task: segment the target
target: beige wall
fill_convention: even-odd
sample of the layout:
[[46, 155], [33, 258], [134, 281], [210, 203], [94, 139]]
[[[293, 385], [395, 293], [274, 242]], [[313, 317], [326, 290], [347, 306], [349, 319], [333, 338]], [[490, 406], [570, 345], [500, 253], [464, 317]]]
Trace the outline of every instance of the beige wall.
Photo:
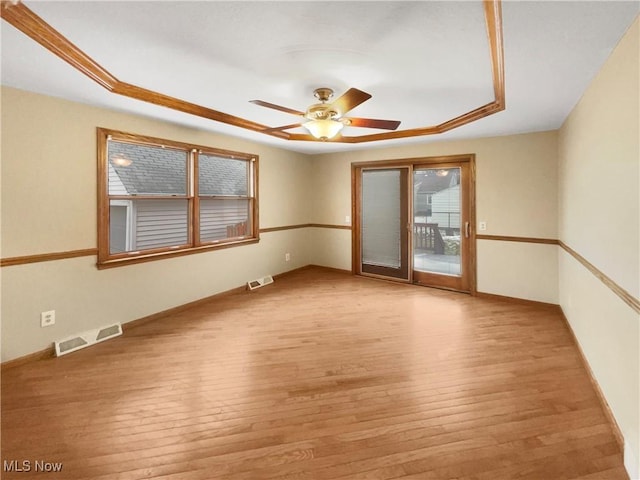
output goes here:
[[[306, 223], [310, 213], [307, 199], [311, 164], [305, 156], [232, 138], [8, 88], [2, 88], [2, 258], [96, 247], [96, 127], [100, 126], [129, 132], [253, 153], [260, 155], [260, 224], [261, 228]], [[2, 268], [2, 360], [12, 359], [47, 347], [54, 340], [115, 322], [126, 322], [235, 287], [266, 274], [275, 274], [308, 264], [309, 229], [265, 233], [258, 244], [99, 271], [95, 267], [95, 256]], [[56, 309], [56, 326], [40, 328], [39, 312]], [[291, 253], [291, 262], [283, 261], [286, 252]]]
[[[476, 153], [476, 185], [477, 221], [487, 221], [486, 234], [546, 238], [557, 239], [557, 132], [536, 133], [450, 142], [439, 142], [390, 148], [313, 156], [312, 173], [315, 183], [311, 223], [344, 224], [346, 215], [351, 215], [351, 162]], [[479, 240], [478, 245], [478, 289], [483, 292], [517, 297], [557, 304], [557, 250], [549, 246]], [[351, 269], [351, 238], [346, 231], [335, 230], [323, 232], [324, 241], [332, 246], [331, 250], [318, 253], [315, 258], [318, 264], [345, 269]]]
[[[640, 27], [637, 19], [593, 81], [559, 132], [559, 234], [561, 239], [637, 299], [640, 289], [640, 125], [639, 120], [640, 92]], [[572, 257], [562, 252], [559, 264], [560, 302], [625, 437], [625, 463], [632, 479], [640, 476], [640, 315], [617, 297]]]
[[545, 244], [522, 243], [486, 240], [477, 240], [477, 251], [478, 291], [498, 294], [506, 296], [558, 304], [557, 246]]
[[351, 270], [351, 240], [352, 236], [350, 230], [345, 230], [322, 228], [313, 228], [311, 230], [315, 246], [310, 254], [310, 262], [311, 264], [346, 270]]

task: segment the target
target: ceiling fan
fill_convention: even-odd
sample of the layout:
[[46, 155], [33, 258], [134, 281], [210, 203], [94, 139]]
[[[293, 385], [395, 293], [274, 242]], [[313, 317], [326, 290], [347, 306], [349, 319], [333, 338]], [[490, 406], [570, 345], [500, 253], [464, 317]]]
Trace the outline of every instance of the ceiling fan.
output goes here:
[[312, 105], [304, 112], [259, 100], [250, 100], [254, 104], [303, 117], [307, 121], [302, 121], [298, 123], [265, 129], [264, 133], [287, 130], [301, 126], [305, 127], [314, 137], [324, 141], [332, 138], [340, 132], [344, 126], [361, 127], [394, 130], [400, 125], [400, 121], [385, 120], [349, 117], [343, 115], [372, 97], [371, 95], [355, 88], [351, 88], [332, 103], [327, 103], [333, 95], [333, 90], [325, 87], [314, 90], [314, 96], [321, 102]]

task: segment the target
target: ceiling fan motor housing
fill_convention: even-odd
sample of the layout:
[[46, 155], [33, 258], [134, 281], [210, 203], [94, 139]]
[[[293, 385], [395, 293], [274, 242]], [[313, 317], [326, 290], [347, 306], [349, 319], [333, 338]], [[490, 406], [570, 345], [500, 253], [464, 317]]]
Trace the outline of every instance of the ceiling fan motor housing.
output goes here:
[[335, 119], [339, 113], [332, 109], [331, 106], [326, 103], [332, 97], [334, 92], [331, 88], [322, 87], [314, 90], [314, 96], [321, 102], [310, 106], [305, 113], [305, 117], [311, 120], [330, 120]]
[[325, 87], [321, 87], [314, 90], [314, 96], [323, 103], [328, 101], [333, 95], [334, 91], [330, 88]]
[[305, 117], [311, 120], [329, 120], [334, 119], [338, 116], [338, 112], [332, 109], [331, 106], [323, 103], [319, 103], [310, 106], [305, 113]]

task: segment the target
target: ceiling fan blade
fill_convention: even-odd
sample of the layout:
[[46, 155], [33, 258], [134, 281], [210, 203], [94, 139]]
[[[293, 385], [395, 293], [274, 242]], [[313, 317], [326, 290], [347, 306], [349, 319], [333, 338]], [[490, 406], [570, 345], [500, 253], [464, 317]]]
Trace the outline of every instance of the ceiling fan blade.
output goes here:
[[277, 131], [282, 131], [294, 128], [299, 127], [303, 124], [300, 123], [295, 123], [297, 124], [293, 124], [282, 126], [269, 128], [262, 130], [259, 131], [262, 133], [269, 133]]
[[337, 110], [339, 114], [344, 115], [349, 111], [367, 100], [371, 98], [371, 95], [355, 88], [351, 88], [335, 101], [332, 104], [332, 108], [333, 107]]
[[343, 119], [348, 121], [347, 126], [374, 128], [389, 130], [396, 130], [400, 124], [400, 121], [384, 120], [377, 119], [357, 118], [349, 117]]
[[251, 100], [250, 103], [269, 108], [281, 111], [287, 113], [300, 116], [304, 116], [304, 113], [296, 110], [281, 106], [267, 102], [259, 100]]

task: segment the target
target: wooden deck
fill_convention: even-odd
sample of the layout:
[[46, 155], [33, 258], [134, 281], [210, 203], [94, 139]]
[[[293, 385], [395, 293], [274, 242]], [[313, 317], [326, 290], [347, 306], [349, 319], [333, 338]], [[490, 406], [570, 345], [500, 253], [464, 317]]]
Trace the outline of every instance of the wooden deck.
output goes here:
[[[626, 479], [620, 451], [569, 332], [556, 308], [519, 304], [351, 276], [322, 269], [297, 271], [260, 290], [226, 296], [183, 312], [132, 328], [122, 337], [55, 359], [45, 360], [5, 370], [2, 375], [2, 460], [31, 461], [31, 473], [2, 473], [2, 479], [20, 478], [116, 480], [121, 479], [229, 480], [284, 479], [294, 480], [379, 479]], [[62, 462], [62, 473], [34, 474], [35, 461]]]

